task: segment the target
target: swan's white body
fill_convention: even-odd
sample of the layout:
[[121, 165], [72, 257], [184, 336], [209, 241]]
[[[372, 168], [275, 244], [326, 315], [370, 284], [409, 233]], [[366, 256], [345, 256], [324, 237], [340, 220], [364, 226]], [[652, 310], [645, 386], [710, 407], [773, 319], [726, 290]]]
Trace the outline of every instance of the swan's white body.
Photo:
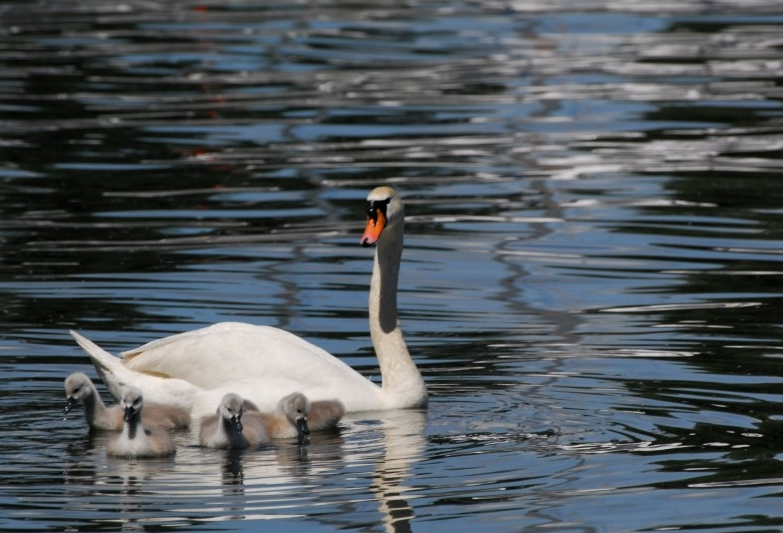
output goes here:
[[97, 371], [112, 394], [118, 397], [123, 386], [133, 385], [141, 389], [147, 401], [177, 405], [190, 409], [193, 417], [210, 415], [226, 393], [234, 392], [251, 401], [264, 411], [273, 411], [280, 398], [294, 391], [302, 391], [311, 401], [339, 399], [347, 412], [423, 407], [427, 402], [426, 386], [406, 347], [397, 319], [396, 293], [403, 240], [404, 208], [395, 189], [379, 186], [368, 195], [368, 224], [361, 243], [366, 246], [377, 243], [369, 300], [370, 331], [382, 374], [382, 385], [378, 386], [326, 351], [288, 332], [274, 327], [228, 322], [163, 338], [122, 354], [121, 359], [113, 356], [76, 332], [70, 332], [88, 353]]

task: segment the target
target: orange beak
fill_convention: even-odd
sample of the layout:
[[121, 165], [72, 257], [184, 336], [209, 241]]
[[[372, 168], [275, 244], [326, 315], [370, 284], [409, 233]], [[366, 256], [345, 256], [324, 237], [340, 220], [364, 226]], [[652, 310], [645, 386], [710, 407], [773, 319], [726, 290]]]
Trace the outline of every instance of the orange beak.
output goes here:
[[368, 216], [365, 230], [360, 242], [362, 246], [370, 246], [376, 243], [386, 225], [387, 220], [384, 214], [380, 209], [375, 212], [376, 217], [374, 218]]

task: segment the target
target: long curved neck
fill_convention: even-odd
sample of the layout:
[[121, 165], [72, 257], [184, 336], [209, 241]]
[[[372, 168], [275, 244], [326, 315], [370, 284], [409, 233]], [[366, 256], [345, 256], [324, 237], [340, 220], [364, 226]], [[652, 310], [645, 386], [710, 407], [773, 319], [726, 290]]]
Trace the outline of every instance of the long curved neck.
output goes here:
[[377, 245], [371, 282], [369, 302], [370, 332], [382, 374], [382, 389], [393, 407], [413, 407], [425, 405], [427, 397], [426, 388], [420, 373], [409, 353], [398, 322], [397, 299], [398, 278], [403, 244], [402, 224], [386, 228]]

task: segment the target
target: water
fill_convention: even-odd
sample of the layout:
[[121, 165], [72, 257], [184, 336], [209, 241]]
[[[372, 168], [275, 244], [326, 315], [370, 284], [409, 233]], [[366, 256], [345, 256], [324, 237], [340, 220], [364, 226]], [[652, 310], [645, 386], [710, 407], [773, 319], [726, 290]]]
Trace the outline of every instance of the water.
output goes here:
[[[365, 3], [133, 2], [4, 2], [0, 7], [0, 289], [3, 299], [0, 327], [0, 530], [9, 531], [111, 530], [476, 531], [780, 531], [783, 445], [781, 335], [783, 110], [781, 100], [783, 10], [772, 2], [489, 2]], [[180, 448], [174, 460], [127, 462], [105, 457], [106, 435], [89, 433], [79, 415], [63, 420], [63, 378], [74, 370], [96, 374], [66, 331], [74, 327], [114, 352], [160, 337], [227, 319], [282, 326], [326, 348], [369, 376], [378, 378], [365, 315], [372, 252], [359, 246], [366, 191], [382, 183], [395, 185], [407, 200], [407, 233], [399, 299], [405, 338], [432, 391], [427, 411], [349, 414], [336, 435], [315, 435], [307, 446], [285, 443], [233, 455], [200, 448], [188, 432], [175, 435]]]

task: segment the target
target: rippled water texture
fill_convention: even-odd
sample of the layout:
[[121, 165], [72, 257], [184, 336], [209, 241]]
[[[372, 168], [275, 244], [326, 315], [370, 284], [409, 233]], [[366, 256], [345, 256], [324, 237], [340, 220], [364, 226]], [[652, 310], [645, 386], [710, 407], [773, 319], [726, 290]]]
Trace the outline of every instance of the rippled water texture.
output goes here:
[[[641, 531], [672, 530], [767, 532], [783, 529], [782, 287], [783, 191], [783, 8], [770, 1], [343, 2], [25, 1], [0, 3], [0, 427], [0, 529], [7, 531], [147, 530], [244, 531]], [[117, 461], [105, 457], [106, 435], [90, 434], [79, 412], [63, 420], [63, 377], [75, 370], [96, 374], [66, 331], [76, 328], [113, 352], [156, 338], [228, 319], [282, 326], [322, 346], [375, 380], [379, 373], [367, 330], [366, 307], [372, 251], [359, 247], [366, 191], [379, 184], [394, 184], [406, 199], [407, 233], [398, 304], [406, 340], [432, 392], [429, 410], [351, 414], [335, 434], [315, 435], [305, 447], [288, 442], [232, 455], [200, 448], [188, 432], [175, 435], [180, 450], [172, 461]]]

